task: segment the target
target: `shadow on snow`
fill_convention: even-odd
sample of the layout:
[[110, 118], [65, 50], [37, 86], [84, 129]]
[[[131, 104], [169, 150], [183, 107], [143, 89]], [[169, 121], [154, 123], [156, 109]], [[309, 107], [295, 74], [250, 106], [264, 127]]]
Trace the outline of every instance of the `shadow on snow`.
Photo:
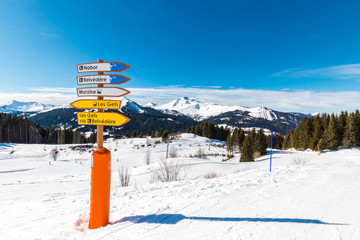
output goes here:
[[335, 225], [345, 225], [347, 224], [329, 223], [314, 219], [287, 218], [244, 218], [222, 217], [224, 218], [218, 217], [187, 217], [181, 214], [152, 214], [150, 215], [142, 215], [126, 217], [111, 223], [112, 225], [128, 221], [135, 223], [142, 223], [165, 224], [176, 224], [183, 220], [201, 220], [210, 221], [233, 222], [267, 222], [288, 223], [293, 223], [312, 224]]
[[0, 175], [2, 173], [9, 173], [22, 172], [31, 170], [34, 168], [29, 168], [27, 169], [20, 169], [10, 170], [4, 171], [0, 171]]

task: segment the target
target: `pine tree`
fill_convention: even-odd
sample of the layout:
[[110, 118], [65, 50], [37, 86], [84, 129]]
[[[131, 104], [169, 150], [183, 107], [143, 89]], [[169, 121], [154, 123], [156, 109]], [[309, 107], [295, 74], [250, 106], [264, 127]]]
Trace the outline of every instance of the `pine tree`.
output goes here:
[[[273, 137], [273, 148], [276, 149], [282, 149], [283, 147], [284, 138], [283, 136], [278, 134], [274, 134]], [[270, 148], [270, 145], [269, 146]]]
[[231, 154], [233, 153], [233, 147], [231, 134], [229, 134], [226, 140], [227, 153], [228, 151], [230, 155]]
[[321, 154], [325, 148], [325, 144], [323, 139], [320, 139], [317, 146], [317, 152], [318, 150]]
[[342, 140], [344, 136], [346, 129], [348, 113], [343, 111], [342, 111], [338, 118], [339, 137]]
[[314, 125], [314, 129], [312, 137], [310, 141], [309, 148], [313, 150], [318, 150], [316, 149], [318, 144], [323, 135], [324, 130], [323, 121], [322, 122], [319, 115], [317, 115], [314, 119], [313, 123]]
[[239, 133], [238, 143], [239, 149], [241, 149], [243, 142], [245, 138], [245, 134], [244, 130], [240, 128]]
[[324, 133], [324, 139], [326, 148], [327, 148], [330, 150], [336, 150], [340, 145], [340, 139], [338, 125], [336, 119], [334, 115], [332, 115], [328, 126]]
[[256, 134], [254, 138], [254, 150], [255, 154], [257, 151], [260, 155], [261, 156], [266, 154], [266, 146], [267, 148], [266, 138], [263, 129], [260, 129]]
[[201, 136], [202, 132], [201, 134], [201, 130], [198, 124], [195, 128], [195, 134], [199, 136]]
[[293, 141], [294, 130], [292, 130], [285, 136], [284, 143], [284, 148], [287, 149], [294, 148]]
[[237, 128], [235, 128], [231, 137], [231, 141], [232, 149], [235, 151], [237, 151], [238, 148], [240, 152], [241, 148], [239, 146], [239, 129]]
[[79, 144], [81, 141], [81, 134], [79, 129], [77, 129], [73, 132], [73, 136], [72, 143], [75, 144]]
[[254, 140], [251, 135], [252, 134], [248, 134], [245, 138], [241, 149], [240, 162], [245, 162], [254, 161], [254, 157], [253, 140]]
[[168, 139], [169, 135], [169, 131], [168, 130], [164, 130], [161, 137], [163, 142], [164, 142]]
[[325, 127], [323, 128], [327, 128], [328, 125], [330, 121], [330, 115], [329, 115], [325, 113], [321, 115], [321, 120], [323, 123], [321, 124]]
[[89, 142], [92, 143], [96, 143], [97, 139], [97, 133], [96, 132], [92, 132], [89, 138]]
[[294, 143], [294, 147], [298, 149], [306, 149], [309, 147], [309, 143], [312, 136], [313, 128], [312, 119], [305, 118], [303, 119], [302, 119], [296, 128], [294, 132], [294, 140], [293, 138]]
[[358, 110], [357, 109], [355, 113], [351, 113], [348, 115], [347, 124], [345, 130], [343, 141], [347, 141], [349, 142], [349, 146], [360, 146], [360, 115]]

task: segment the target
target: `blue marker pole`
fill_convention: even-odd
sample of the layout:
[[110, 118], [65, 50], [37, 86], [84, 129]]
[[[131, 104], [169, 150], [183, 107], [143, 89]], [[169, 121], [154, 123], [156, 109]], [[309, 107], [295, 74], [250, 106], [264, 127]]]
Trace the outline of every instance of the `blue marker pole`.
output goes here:
[[271, 131], [271, 143], [270, 158], [270, 171], [271, 173], [272, 163], [272, 155], [273, 141], [273, 131]]

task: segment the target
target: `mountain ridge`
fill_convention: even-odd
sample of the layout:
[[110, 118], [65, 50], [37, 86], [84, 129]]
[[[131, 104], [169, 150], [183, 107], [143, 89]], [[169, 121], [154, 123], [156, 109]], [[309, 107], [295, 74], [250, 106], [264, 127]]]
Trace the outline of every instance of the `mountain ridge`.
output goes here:
[[55, 107], [55, 105], [47, 104], [43, 104], [36, 102], [23, 102], [15, 100], [12, 100], [4, 104], [0, 105], [0, 112], [9, 113], [16, 113], [23, 112], [21, 113], [37, 112], [45, 110], [48, 110], [54, 107]]
[[[155, 130], [158, 128], [166, 128], [174, 130], [184, 130], [189, 127], [196, 125], [203, 121], [209, 121], [219, 125], [232, 127], [245, 128], [250, 128], [254, 127], [268, 129], [283, 134], [295, 128], [299, 121], [304, 117], [309, 116], [309, 114], [280, 112], [264, 107], [259, 107], [225, 106], [212, 103], [204, 103], [194, 98], [184, 97], [177, 99], [165, 104], [151, 104], [141, 105], [123, 96], [121, 108], [117, 111], [127, 116], [132, 120], [127, 124], [120, 127], [106, 127], [115, 131], [140, 131], [145, 132]], [[37, 112], [22, 112], [22, 113], [43, 126], [80, 128], [84, 130], [93, 129], [93, 127], [85, 125], [77, 126], [76, 113], [82, 110], [74, 109], [70, 105], [54, 106], [52, 104], [52, 108], [44, 106]], [[36, 102], [30, 102], [28, 105], [34, 104]], [[20, 105], [25, 103], [20, 101]], [[87, 111], [95, 111], [93, 110], [84, 110]], [[19, 110], [16, 114], [21, 112]]]

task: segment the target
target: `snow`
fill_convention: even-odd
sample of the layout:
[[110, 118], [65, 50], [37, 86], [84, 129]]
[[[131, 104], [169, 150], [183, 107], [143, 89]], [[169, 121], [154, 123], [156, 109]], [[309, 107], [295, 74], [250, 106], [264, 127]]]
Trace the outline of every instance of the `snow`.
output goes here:
[[[213, 154], [226, 154], [226, 149], [213, 146], [222, 142], [188, 134], [182, 134], [180, 138], [169, 145], [177, 148], [178, 157], [173, 159], [175, 163], [182, 166], [187, 178], [181, 181], [166, 183], [156, 182], [150, 183], [152, 173], [158, 169], [160, 159], [165, 156], [166, 144], [158, 144], [154, 147], [141, 147], [146, 143], [146, 139], [126, 139], [105, 141], [105, 146], [112, 151], [112, 179], [110, 217], [111, 225], [94, 230], [86, 229], [89, 213], [90, 169], [90, 153], [70, 149], [71, 145], [9, 144], [0, 143], [0, 235], [2, 239], [268, 239], [272, 240], [293, 239], [360, 239], [360, 209], [358, 205], [360, 198], [360, 148], [354, 148], [319, 154], [315, 152], [274, 151], [272, 173], [269, 172], [269, 155], [264, 156], [251, 163], [238, 163], [239, 155], [235, 153], [235, 158], [226, 162], [221, 162], [224, 156], [213, 156]], [[119, 187], [118, 170], [123, 166], [127, 167], [132, 175], [130, 187]], [[50, 160], [49, 152], [54, 146], [60, 150], [60, 156], [56, 162]], [[208, 160], [188, 156], [197, 152], [199, 148], [208, 154]], [[209, 172], [215, 172], [222, 177], [207, 179], [202, 177]], [[150, 149], [151, 153], [150, 165], [146, 165], [144, 160], [145, 152]], [[149, 139], [148, 142], [153, 142], [160, 139]]]
[[196, 120], [203, 120], [211, 116], [215, 116], [225, 112], [233, 111], [241, 109], [245, 109], [243, 107], [235, 106], [224, 106], [216, 104], [210, 103], [203, 103], [193, 98], [184, 97], [174, 100], [166, 104], [160, 105], [155, 105], [150, 103], [145, 105], [148, 107], [151, 107], [158, 110], [162, 110], [167, 113], [171, 113], [172, 111], [176, 111], [180, 113], [190, 117]]
[[131, 100], [125, 97], [124, 97], [120, 100], [122, 101], [121, 106], [121, 110], [126, 107], [127, 109], [132, 111], [133, 112], [139, 113], [143, 113], [144, 111], [138, 104]]
[[212, 116], [216, 116], [223, 113], [234, 111], [239, 110], [237, 111], [247, 112], [253, 117], [266, 119], [272, 121], [277, 119], [276, 114], [271, 110], [264, 107], [256, 107], [252, 108], [239, 106], [225, 106], [212, 103], [204, 103], [197, 100], [193, 98], [184, 97], [174, 100], [168, 103], [162, 105], [158, 105], [151, 103], [146, 104], [145, 106], [164, 111], [166, 113], [172, 113], [175, 111], [199, 121], [203, 120]]
[[272, 121], [277, 119], [277, 117], [275, 113], [268, 109], [264, 107], [258, 107], [254, 108], [250, 108], [250, 113], [249, 115], [253, 117], [266, 119]]
[[41, 104], [36, 102], [22, 102], [14, 100], [12, 100], [2, 105], [0, 105], [0, 110], [1, 112], [10, 113], [15, 111], [28, 112], [37, 112], [50, 109], [54, 107], [54, 105], [45, 104]]
[[158, 104], [154, 103], [150, 102], [152, 103], [148, 103], [142, 106], [147, 107], [154, 108], [158, 106]]

